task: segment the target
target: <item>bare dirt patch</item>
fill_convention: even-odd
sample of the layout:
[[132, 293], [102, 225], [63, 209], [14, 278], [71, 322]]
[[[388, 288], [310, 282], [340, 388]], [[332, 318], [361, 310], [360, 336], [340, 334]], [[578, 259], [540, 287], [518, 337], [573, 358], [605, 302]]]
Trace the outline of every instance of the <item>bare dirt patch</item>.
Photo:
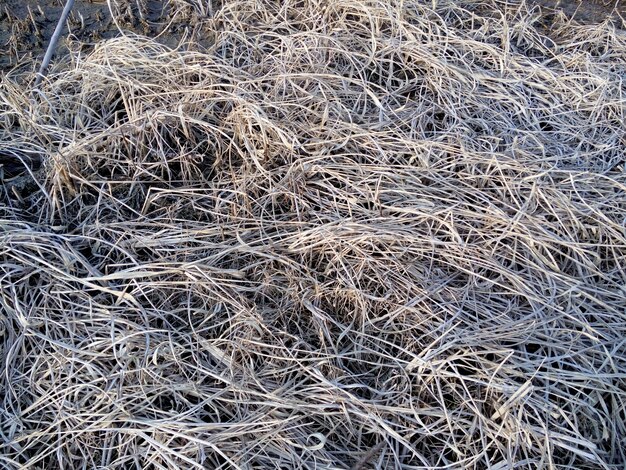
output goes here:
[[578, 0], [532, 0], [532, 2], [552, 10], [560, 10], [568, 16], [581, 23], [590, 24], [599, 23], [609, 18], [613, 18], [619, 23], [623, 23], [623, 18], [626, 14], [626, 1], [622, 0], [586, 0], [582, 1]]
[[[150, 0], [125, 0], [112, 2], [113, 12], [105, 1], [77, 0], [66, 23], [63, 37], [59, 45], [59, 53], [67, 48], [69, 43], [76, 41], [83, 43], [86, 48], [100, 40], [119, 36], [121, 31], [159, 38], [160, 43], [173, 46], [183, 38], [192, 36], [200, 44], [204, 42], [199, 32], [199, 26], [202, 22], [201, 15], [190, 5], [180, 2], [166, 2]], [[0, 70], [5, 70], [41, 57], [56, 26], [65, 2], [61, 0], [9, 0], [0, 7], [0, 47], [3, 52], [0, 56]]]

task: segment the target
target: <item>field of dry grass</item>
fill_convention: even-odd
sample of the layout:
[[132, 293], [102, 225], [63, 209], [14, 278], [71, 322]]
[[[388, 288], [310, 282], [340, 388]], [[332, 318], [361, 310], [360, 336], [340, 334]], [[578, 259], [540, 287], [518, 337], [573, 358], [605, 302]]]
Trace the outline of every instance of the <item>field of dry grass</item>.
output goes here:
[[0, 77], [0, 157], [4, 163], [0, 199], [0, 467], [10, 469], [624, 469], [626, 453], [626, 34], [609, 23], [583, 27], [556, 15], [548, 38], [535, 10], [492, 3], [398, 0], [234, 0], [208, 9], [207, 2], [186, 3], [201, 18], [206, 47], [187, 42], [172, 50], [149, 38], [125, 34], [59, 60], [37, 90], [30, 71], [12, 72]]

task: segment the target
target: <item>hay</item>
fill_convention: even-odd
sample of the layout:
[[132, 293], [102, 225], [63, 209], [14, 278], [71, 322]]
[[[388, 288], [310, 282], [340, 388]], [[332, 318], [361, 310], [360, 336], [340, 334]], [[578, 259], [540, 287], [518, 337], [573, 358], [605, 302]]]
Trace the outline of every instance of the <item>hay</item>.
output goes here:
[[184, 44], [173, 51], [151, 40], [127, 35], [98, 44], [88, 56], [77, 52], [50, 73], [35, 98], [21, 81], [4, 76], [0, 90], [0, 154], [26, 164], [40, 157], [44, 168], [5, 181], [0, 212], [0, 357], [0, 465], [9, 468], [243, 468], [425, 468], [622, 468], [626, 461], [626, 148], [625, 105], [626, 37], [610, 24], [581, 28], [558, 17], [547, 37], [536, 10], [492, 4], [401, 1], [238, 0], [212, 6], [213, 16], [202, 21], [202, 34], [214, 42], [206, 51]]

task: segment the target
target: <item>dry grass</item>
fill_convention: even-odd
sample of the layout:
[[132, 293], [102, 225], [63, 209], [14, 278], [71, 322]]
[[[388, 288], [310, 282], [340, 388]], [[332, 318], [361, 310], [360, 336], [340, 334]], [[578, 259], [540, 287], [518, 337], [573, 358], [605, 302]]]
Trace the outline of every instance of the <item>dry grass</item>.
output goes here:
[[255, 469], [476, 468], [622, 469], [626, 461], [626, 115], [626, 37], [610, 25], [579, 27], [557, 19], [549, 39], [541, 33], [535, 11], [492, 4], [405, 1], [237, 0], [213, 7], [201, 33], [215, 41], [209, 50], [170, 50], [144, 38], [127, 36], [101, 43], [87, 56], [75, 53], [68, 63], [58, 64], [34, 95], [21, 77], [4, 77], [0, 85], [0, 154], [45, 162], [32, 183], [5, 182], [0, 218], [0, 464], [6, 468], [119, 469], [230, 468]]

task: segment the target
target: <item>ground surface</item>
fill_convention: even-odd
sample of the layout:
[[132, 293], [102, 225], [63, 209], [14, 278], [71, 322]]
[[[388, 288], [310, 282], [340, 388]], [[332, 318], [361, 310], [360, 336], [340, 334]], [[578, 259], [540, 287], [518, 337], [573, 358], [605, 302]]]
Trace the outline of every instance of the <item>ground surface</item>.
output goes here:
[[[151, 0], [129, 0], [110, 2], [114, 10], [116, 22], [112, 17], [107, 2], [98, 0], [77, 0], [65, 29], [64, 39], [68, 37], [76, 39], [87, 44], [119, 35], [118, 27], [126, 32], [131, 32], [153, 37], [165, 32], [159, 39], [166, 44], [173, 45], [187, 33], [192, 32], [199, 19], [192, 9], [177, 6], [175, 15], [171, 14], [171, 3]], [[0, 54], [0, 70], [6, 70], [20, 63], [27, 62], [32, 56], [41, 57], [55, 28], [65, 3], [61, 0], [7, 0], [0, 3], [0, 46], [4, 53]]]
[[[113, 21], [106, 1], [98, 0], [77, 0], [67, 26], [73, 37], [87, 44], [95, 42], [100, 39], [118, 36], [118, 26], [125, 31], [153, 37], [159, 35], [161, 42], [174, 46], [181, 38], [193, 36], [196, 41], [202, 42], [201, 26], [204, 19], [212, 14], [208, 6], [206, 10], [206, 17], [199, 16], [190, 5], [186, 8], [181, 8], [183, 1], [165, 2], [150, 0], [128, 0], [112, 1], [118, 25]], [[55, 28], [65, 2], [61, 0], [5, 0], [0, 6], [0, 50], [4, 50], [0, 57], [0, 70], [7, 70], [19, 63], [29, 62], [30, 57], [41, 57]], [[549, 18], [554, 9], [558, 9], [581, 23], [590, 24], [601, 22], [610, 17], [614, 18], [617, 24], [623, 26], [626, 9], [626, 0], [587, 0], [583, 2], [576, 0], [531, 0], [531, 4], [541, 5], [549, 27]], [[176, 15], [172, 15], [172, 4], [176, 4]], [[206, 2], [215, 6], [218, 2]]]
[[623, 17], [626, 12], [626, 1], [622, 0], [587, 0], [583, 1], [575, 0], [534, 0], [532, 2], [551, 9], [561, 9], [566, 15], [570, 16], [583, 23], [595, 23], [603, 21], [610, 16]]
[[[320, 469], [502, 469], [619, 470], [626, 468], [626, 147], [626, 34], [609, 24], [582, 26], [564, 16], [501, 0], [253, 0], [177, 0], [149, 3], [78, 3], [69, 25], [70, 35], [46, 79], [35, 89], [31, 80], [61, 5], [37, 10], [0, 0], [6, 37], [0, 87], [0, 469]], [[580, 15], [600, 6], [586, 3]]]

